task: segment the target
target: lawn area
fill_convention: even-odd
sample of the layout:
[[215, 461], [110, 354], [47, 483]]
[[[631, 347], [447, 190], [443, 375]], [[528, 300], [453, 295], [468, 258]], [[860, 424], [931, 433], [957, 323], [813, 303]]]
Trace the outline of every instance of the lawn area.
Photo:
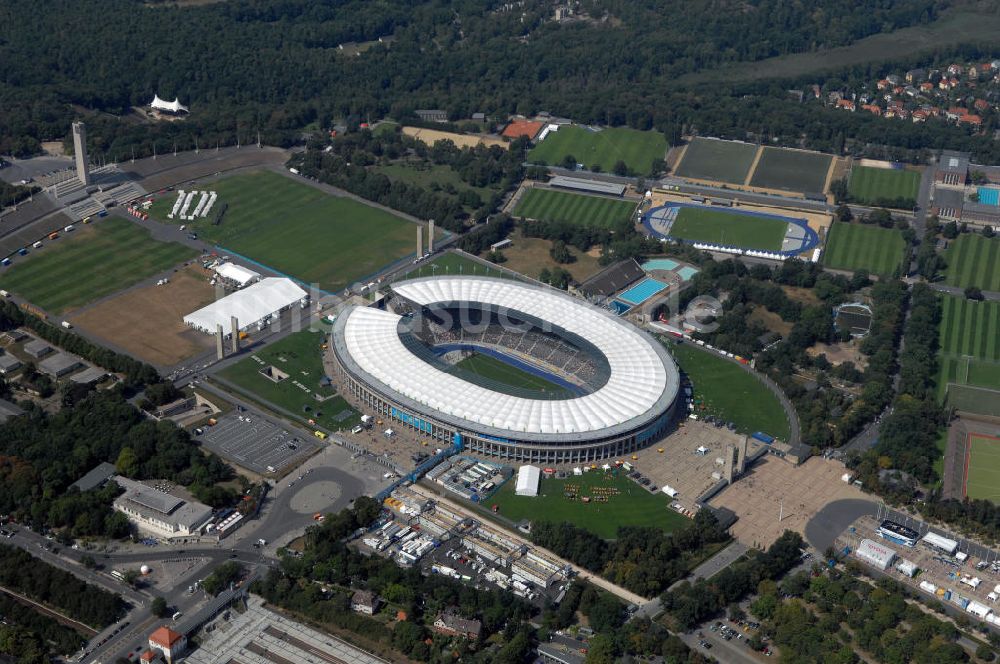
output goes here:
[[915, 204], [920, 182], [920, 173], [916, 171], [855, 166], [852, 170], [848, 184], [848, 192], [851, 200], [864, 204], [901, 208], [912, 208]]
[[[330, 430], [349, 428], [358, 422], [358, 415], [333, 388], [319, 385], [325, 374], [321, 356], [325, 335], [308, 330], [303, 330], [255, 350], [251, 355], [219, 372], [219, 377], [250, 393], [257, 400], [285, 410], [306, 423], [311, 418], [320, 426]], [[289, 375], [278, 383], [261, 374], [260, 369], [272, 366]], [[315, 395], [329, 399], [320, 402]]]
[[907, 246], [900, 230], [872, 226], [836, 222], [831, 226], [822, 260], [823, 264], [828, 267], [853, 271], [864, 270], [874, 274], [890, 274], [903, 263]]
[[566, 389], [542, 377], [506, 363], [499, 359], [491, 356], [479, 353], [475, 353], [455, 364], [456, 367], [481, 377], [510, 387], [543, 392], [551, 392], [559, 395], [572, 396]]
[[968, 498], [989, 500], [995, 503], [1000, 503], [1000, 438], [973, 433], [969, 435], [967, 451], [967, 466], [965, 482], [965, 493]]
[[[516, 496], [515, 491], [516, 479], [512, 477], [487, 503], [499, 505], [499, 515], [514, 522], [526, 519], [539, 521], [568, 522], [587, 529], [605, 539], [615, 539], [619, 526], [657, 527], [669, 532], [689, 523], [689, 519], [668, 508], [671, 501], [663, 492], [652, 493], [621, 475], [593, 470], [581, 476], [573, 476], [564, 479], [544, 478], [540, 481], [538, 497]], [[579, 498], [599, 495], [593, 489], [602, 489], [617, 494], [608, 496], [607, 502], [583, 502]], [[577, 499], [568, 498], [564, 493], [575, 485]]]
[[528, 161], [533, 162], [543, 162], [550, 165], [561, 166], [569, 154], [591, 171], [595, 165], [605, 172], [612, 172], [616, 163], [621, 159], [636, 175], [650, 175], [653, 160], [666, 158], [667, 142], [663, 133], [652, 131], [642, 131], [626, 128], [607, 128], [600, 131], [594, 131], [577, 126], [562, 126], [558, 131], [550, 132], [546, 138], [528, 153]]
[[765, 147], [752, 177], [750, 184], [755, 187], [804, 193], [823, 193], [828, 171], [833, 158], [831, 155], [778, 148]]
[[[217, 191], [220, 197], [216, 204], [226, 203], [228, 207], [221, 224], [216, 227], [209, 218], [188, 223], [202, 238], [215, 243], [229, 251], [241, 254], [306, 283], [316, 283], [324, 290], [335, 292], [370, 276], [393, 262], [413, 254], [415, 243], [415, 225], [383, 210], [351, 199], [331, 196], [314, 187], [270, 171], [232, 176], [202, 187]], [[152, 216], [165, 221], [176, 197], [172, 193], [159, 199], [150, 210]]]
[[524, 191], [513, 211], [513, 216], [545, 221], [563, 221], [579, 225], [612, 228], [628, 222], [636, 206], [635, 202], [604, 197], [570, 193], [538, 188], [531, 188]]
[[107, 217], [79, 227], [75, 231], [61, 234], [57, 240], [46, 240], [43, 248], [33, 250], [27, 258], [17, 257], [14, 265], [0, 273], [0, 288], [14, 292], [50, 313], [57, 314], [73, 309], [130, 286], [198, 255], [197, 251], [180, 244], [155, 241], [147, 230], [130, 221], [115, 217]]
[[[960, 297], [942, 295], [942, 315], [939, 331], [940, 335], [939, 372], [937, 380], [938, 397], [943, 400], [947, 395], [949, 404], [961, 409], [984, 414], [1000, 415], [1000, 303], [987, 301], [977, 302]], [[974, 388], [982, 388], [997, 392], [983, 392]]]
[[[460, 175], [447, 165], [439, 165], [421, 162], [398, 162], [374, 167], [374, 171], [385, 175], [392, 180], [423, 187], [439, 193], [448, 194], [457, 198], [459, 194], [465, 191], [471, 191], [479, 197], [481, 202], [487, 202], [496, 191], [485, 187], [475, 187], [463, 181]], [[465, 208], [471, 209], [472, 205]]]
[[789, 424], [782, 406], [777, 397], [764, 384], [732, 362], [721, 358], [709, 351], [704, 351], [689, 343], [669, 345], [675, 359], [692, 382], [697, 413], [704, 415], [713, 415], [734, 423], [741, 433], [751, 433], [761, 431], [787, 442], [790, 434]]
[[675, 174], [681, 177], [724, 182], [739, 185], [743, 185], [759, 148], [752, 144], [699, 137], [694, 139], [686, 147], [682, 161], [675, 170]]
[[789, 222], [776, 218], [696, 207], [681, 207], [670, 231], [671, 236], [688, 240], [769, 251], [777, 251], [781, 250]]
[[988, 238], [975, 234], [962, 234], [950, 243], [944, 254], [947, 265], [945, 276], [945, 283], [962, 288], [974, 286], [991, 291], [1000, 291], [1000, 238]]
[[502, 273], [500, 270], [489, 265], [485, 265], [464, 255], [453, 252], [448, 252], [439, 255], [431, 261], [420, 264], [405, 274], [404, 278], [412, 278], [438, 276], [453, 274], [489, 276], [499, 278], [512, 278], [509, 274]]
[[567, 249], [574, 258], [573, 262], [566, 264], [559, 264], [551, 257], [550, 250], [553, 245], [552, 241], [540, 238], [525, 237], [521, 229], [517, 229], [511, 236], [512, 245], [502, 251], [507, 260], [503, 265], [506, 268], [536, 279], [543, 268], [551, 269], [559, 267], [567, 270], [577, 282], [582, 282], [602, 269], [599, 260], [598, 250], [593, 249], [586, 254], [572, 245], [567, 245]]

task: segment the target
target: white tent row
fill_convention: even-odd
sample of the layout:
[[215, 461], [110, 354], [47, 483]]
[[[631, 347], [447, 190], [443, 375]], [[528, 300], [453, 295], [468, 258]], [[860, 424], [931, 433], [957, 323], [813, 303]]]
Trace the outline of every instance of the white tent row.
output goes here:
[[177, 213], [185, 198], [186, 194], [185, 190], [178, 190], [178, 196], [174, 203], [171, 211], [167, 218], [173, 219]]
[[196, 217], [200, 216], [203, 208], [207, 202], [209, 198], [209, 192], [205, 191], [202, 191], [198, 202], [194, 210], [190, 216], [189, 215], [189, 220], [192, 220]]
[[241, 331], [261, 323], [283, 310], [307, 299], [308, 293], [288, 278], [265, 278], [259, 282], [193, 312], [183, 318], [185, 324], [209, 334], [215, 334], [217, 325], [222, 325], [225, 335], [230, 333], [231, 317], [237, 317]]
[[213, 206], [217, 198], [217, 192], [212, 191], [205, 207], [201, 213], [202, 218], [206, 217]]
[[193, 191], [187, 194], [185, 198], [184, 202], [180, 211], [180, 215], [182, 219], [186, 217], [188, 209], [194, 197], [197, 192]]

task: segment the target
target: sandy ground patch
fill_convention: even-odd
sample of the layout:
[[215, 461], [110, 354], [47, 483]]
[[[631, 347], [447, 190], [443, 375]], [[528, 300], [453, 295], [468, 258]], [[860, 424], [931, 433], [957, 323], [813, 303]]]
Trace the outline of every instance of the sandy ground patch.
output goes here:
[[818, 343], [806, 350], [807, 354], [813, 357], [824, 354], [829, 362], [834, 365], [839, 365], [849, 361], [854, 363], [855, 367], [862, 371], [868, 366], [868, 359], [859, 349], [859, 343], [852, 341], [845, 343], [836, 343], [830, 344], [822, 343]]
[[430, 146], [441, 140], [451, 140], [457, 147], [474, 147], [478, 145], [499, 146], [508, 150], [509, 144], [501, 139], [493, 136], [474, 134], [463, 134], [416, 127], [402, 127], [403, 134], [419, 140]]
[[193, 265], [182, 269], [172, 276], [169, 284], [161, 286], [151, 285], [131, 290], [87, 308], [69, 318], [72, 323], [143, 360], [159, 366], [171, 366], [211, 348], [214, 344], [211, 337], [188, 327], [183, 322], [184, 316], [214, 300], [215, 292], [208, 282], [208, 273], [199, 266]]
[[765, 328], [771, 331], [776, 332], [786, 338], [793, 327], [792, 323], [785, 321], [778, 315], [761, 306], [756, 306], [749, 317], [749, 321], [761, 323]]
[[577, 258], [572, 264], [558, 264], [551, 258], [549, 251], [552, 245], [551, 241], [539, 238], [525, 238], [519, 229], [512, 237], [512, 246], [504, 249], [503, 254], [509, 260], [501, 266], [537, 279], [542, 268], [562, 267], [568, 271], [576, 281], [581, 282], [602, 269], [597, 260], [600, 254], [600, 247], [592, 247], [588, 253], [580, 252], [576, 247], [568, 246], [569, 252]]
[[804, 305], [812, 305], [819, 304], [820, 300], [811, 289], [786, 285], [782, 285], [781, 288], [790, 299]]
[[53, 156], [65, 156], [65, 149], [63, 143], [60, 141], [45, 141], [41, 143], [42, 150], [47, 154]]
[[842, 499], [862, 499], [866, 496], [860, 489], [842, 481], [841, 476], [847, 471], [841, 462], [814, 456], [798, 467], [771, 455], [760, 460], [741, 478], [710, 501], [713, 506], [725, 507], [736, 513], [739, 519], [731, 530], [734, 537], [746, 545], [760, 548], [770, 546], [786, 529], [805, 534], [806, 525], [827, 503]]

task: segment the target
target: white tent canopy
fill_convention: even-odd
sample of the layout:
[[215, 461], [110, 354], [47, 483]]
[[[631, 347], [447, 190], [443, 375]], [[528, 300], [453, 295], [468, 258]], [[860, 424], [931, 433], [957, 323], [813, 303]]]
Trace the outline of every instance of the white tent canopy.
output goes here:
[[307, 297], [306, 291], [287, 278], [266, 278], [259, 282], [215, 302], [184, 317], [184, 324], [214, 335], [217, 325], [222, 325], [224, 332], [228, 334], [230, 330], [231, 318], [235, 316], [239, 321], [240, 329], [246, 329], [296, 303]]
[[540, 478], [540, 470], [537, 466], [526, 465], [519, 468], [516, 483], [515, 495], [534, 497], [538, 496], [538, 489]]
[[261, 278], [261, 274], [230, 262], [226, 262], [221, 264], [215, 268], [215, 272], [221, 277], [237, 283], [242, 287]]
[[183, 111], [184, 113], [189, 112], [187, 107], [180, 104], [178, 97], [172, 102], [168, 102], [158, 97], [158, 95], [154, 94], [154, 99], [149, 106], [154, 109], [176, 113]]

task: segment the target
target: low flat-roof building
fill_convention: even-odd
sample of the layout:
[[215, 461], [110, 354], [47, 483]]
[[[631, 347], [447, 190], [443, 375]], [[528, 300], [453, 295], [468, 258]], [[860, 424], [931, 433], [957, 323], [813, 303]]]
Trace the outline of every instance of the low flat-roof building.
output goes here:
[[103, 462], [97, 466], [71, 485], [70, 488], [76, 488], [81, 492], [85, 492], [102, 486], [117, 473], [114, 464]]
[[97, 367], [88, 367], [83, 371], [72, 376], [70, 380], [75, 383], [84, 385], [98, 382], [108, 375], [104, 369]]
[[24, 344], [24, 352], [37, 359], [45, 356], [53, 352], [53, 348], [46, 342], [38, 339], [36, 339]]
[[212, 510], [209, 506], [193, 501], [188, 501], [121, 476], [115, 476], [115, 481], [126, 491], [113, 502], [114, 509], [125, 514], [140, 531], [159, 537], [168, 538], [198, 534], [207, 521], [211, 518]]
[[579, 286], [578, 291], [589, 298], [607, 298], [631, 285], [646, 275], [635, 259], [628, 259], [609, 266], [586, 280]]
[[549, 181], [549, 185], [556, 188], [622, 197], [627, 189], [626, 185], [618, 183], [563, 176], [556, 176]]
[[0, 398], [0, 423], [4, 423], [9, 419], [23, 414], [24, 412], [21, 408], [14, 403]]
[[5, 375], [14, 372], [23, 366], [23, 364], [19, 359], [12, 355], [8, 354], [0, 355], [0, 373]]
[[60, 352], [44, 360], [39, 364], [39, 368], [42, 372], [55, 378], [59, 378], [74, 371], [82, 366], [80, 359], [70, 354]]
[[941, 184], [955, 186], [961, 186], [965, 184], [968, 177], [970, 157], [969, 153], [950, 151], [943, 151], [937, 165], [935, 173], [935, 182]]

